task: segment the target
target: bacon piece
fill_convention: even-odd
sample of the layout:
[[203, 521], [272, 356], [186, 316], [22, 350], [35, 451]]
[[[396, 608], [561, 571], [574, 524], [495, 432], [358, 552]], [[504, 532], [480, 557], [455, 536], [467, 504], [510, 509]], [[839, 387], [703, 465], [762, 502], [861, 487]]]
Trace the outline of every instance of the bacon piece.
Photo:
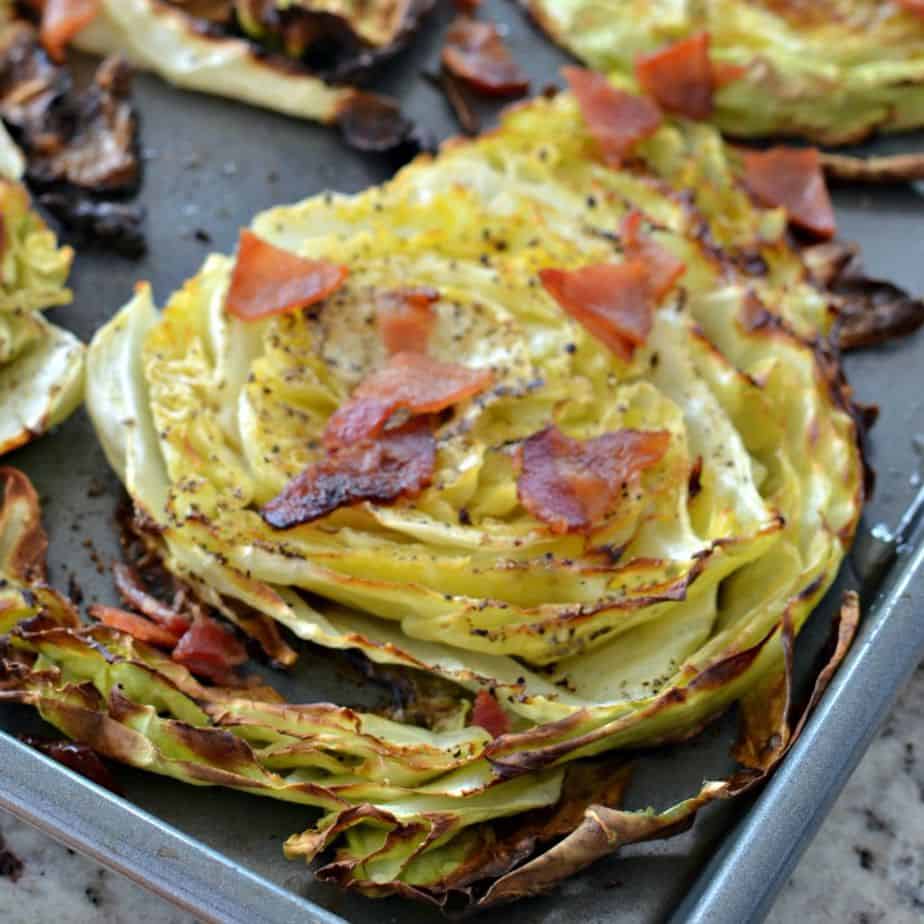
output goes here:
[[634, 210], [627, 215], [622, 224], [621, 232], [622, 242], [626, 256], [631, 259], [641, 259], [645, 264], [648, 272], [650, 289], [656, 300], [662, 299], [676, 283], [686, 268], [685, 264], [653, 239], [641, 234], [642, 214]]
[[924, 18], [924, 0], [898, 0], [899, 5], [909, 12], [922, 18]]
[[635, 145], [655, 132], [662, 122], [662, 115], [657, 106], [649, 99], [620, 90], [613, 86], [604, 75], [580, 67], [564, 67], [562, 72], [576, 98], [589, 132], [599, 146], [605, 162], [616, 168], [631, 153]]
[[225, 306], [228, 313], [245, 321], [251, 321], [302, 308], [327, 298], [343, 284], [348, 274], [348, 268], [321, 260], [310, 260], [276, 247], [245, 229], [240, 233], [238, 253]]
[[171, 655], [174, 661], [184, 666], [192, 673], [222, 685], [233, 685], [237, 683], [233, 668], [247, 661], [247, 655], [243, 645], [216, 621], [203, 615], [196, 615], [192, 624], [176, 645]]
[[279, 495], [264, 506], [261, 513], [265, 522], [276, 529], [286, 529], [316, 520], [342, 507], [366, 501], [385, 504], [404, 496], [415, 496], [429, 484], [435, 467], [436, 443], [428, 420], [420, 419], [381, 434], [377, 439], [366, 439], [352, 445], [330, 451], [326, 458], [312, 465], [289, 482]]
[[114, 581], [118, 592], [124, 604], [130, 607], [179, 638], [190, 628], [190, 620], [182, 614], [172, 609], [145, 591], [141, 577], [135, 569], [121, 563], [113, 565]]
[[714, 89], [720, 89], [743, 78], [747, 74], [749, 69], [747, 66], [730, 62], [713, 62], [712, 67], [712, 80]]
[[571, 271], [551, 268], [540, 270], [539, 276], [544, 287], [567, 313], [578, 321], [626, 362], [630, 361], [637, 346], [644, 343], [652, 327], [654, 306], [647, 268], [641, 259], [631, 259], [621, 264], [609, 263], [591, 265]]
[[493, 694], [487, 690], [481, 688], [476, 695], [473, 705], [470, 724], [484, 728], [494, 739], [510, 732], [510, 720]]
[[154, 623], [143, 617], [118, 608], [95, 604], [88, 609], [91, 617], [110, 627], [126, 633], [141, 642], [165, 649], [172, 649], [180, 639], [180, 635]]
[[22, 735], [19, 740], [88, 779], [118, 795], [124, 795], [108, 767], [96, 752], [86, 745], [66, 740], [54, 740]]
[[817, 148], [791, 148], [778, 146], [764, 151], [748, 151], [743, 154], [745, 171], [744, 180], [751, 193], [764, 205], [785, 208], [791, 224], [824, 239], [832, 238], [836, 232], [836, 222], [833, 208], [826, 184]]
[[547, 524], [552, 533], [586, 532], [615, 510], [626, 486], [636, 480], [641, 472], [661, 459], [668, 447], [670, 438], [668, 431], [641, 431], [627, 428], [584, 441], [570, 438], [552, 426], [528, 438], [522, 445], [520, 452], [521, 471], [517, 483], [518, 496], [522, 505], [534, 517]]
[[402, 352], [425, 353], [436, 318], [432, 305], [439, 300], [439, 293], [434, 289], [427, 287], [418, 287], [379, 293], [376, 298], [376, 313], [378, 328], [387, 352], [391, 355]]
[[401, 352], [392, 356], [384, 367], [373, 373], [356, 389], [352, 397], [331, 416], [325, 428], [324, 441], [328, 448], [346, 446], [381, 433], [390, 417], [399, 410], [415, 415], [436, 413], [477, 394], [489, 387], [493, 381], [493, 374], [488, 369], [473, 369], [454, 363], [444, 363], [419, 353]]
[[700, 32], [649, 54], [640, 56], [636, 59], [636, 75], [644, 91], [655, 99], [660, 106], [667, 111], [694, 119], [706, 119], [712, 114], [713, 102], [714, 78], [709, 56], [709, 33]]
[[45, 0], [41, 18], [39, 35], [42, 43], [48, 53], [55, 61], [60, 62], [64, 60], [67, 46], [74, 37], [93, 21], [100, 9], [100, 0]]
[[463, 80], [476, 91], [487, 96], [517, 96], [527, 92], [529, 85], [528, 79], [511, 55], [495, 25], [489, 22], [478, 21], [468, 16], [457, 16], [448, 29], [442, 55], [443, 65], [450, 73]]

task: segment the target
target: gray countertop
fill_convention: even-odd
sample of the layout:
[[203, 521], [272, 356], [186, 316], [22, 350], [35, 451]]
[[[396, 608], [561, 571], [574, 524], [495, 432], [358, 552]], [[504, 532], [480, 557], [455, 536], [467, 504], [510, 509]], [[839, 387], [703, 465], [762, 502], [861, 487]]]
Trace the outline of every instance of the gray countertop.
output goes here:
[[[788, 924], [797, 921], [849, 924], [920, 924], [924, 915], [924, 666], [920, 667], [798, 867], [768, 919], [771, 924]], [[117, 875], [104, 870], [0, 812], [0, 871], [0, 917], [5, 924], [192, 924], [191, 919]]]

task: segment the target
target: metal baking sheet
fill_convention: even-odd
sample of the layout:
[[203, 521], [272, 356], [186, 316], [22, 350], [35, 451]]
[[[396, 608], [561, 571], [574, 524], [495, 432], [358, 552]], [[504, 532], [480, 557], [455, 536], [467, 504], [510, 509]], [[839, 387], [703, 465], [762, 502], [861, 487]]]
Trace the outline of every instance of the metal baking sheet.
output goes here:
[[[521, 924], [689, 921], [734, 924], [760, 920], [862, 753], [905, 679], [924, 652], [923, 586], [924, 550], [912, 537], [879, 588], [866, 587], [867, 610], [858, 643], [796, 748], [758, 799], [711, 807], [689, 833], [664, 843], [635, 846], [566, 884], [552, 895], [482, 916], [482, 920]], [[288, 924], [293, 921], [413, 924], [438, 921], [435, 911], [398, 900], [374, 902], [315, 883], [308, 869], [282, 859], [281, 841], [312, 822], [312, 810], [219, 790], [200, 789], [120, 768], [127, 799], [114, 797], [16, 742], [12, 735], [40, 728], [28, 709], [0, 708], [0, 805], [79, 850], [128, 875], [206, 922]], [[231, 251], [239, 229], [259, 210], [329, 189], [351, 192], [386, 179], [391, 169], [380, 159], [346, 151], [335, 131], [219, 100], [177, 92], [153, 79], [141, 77], [137, 87], [147, 159], [143, 201], [148, 209], [149, 255], [140, 263], [90, 251], [80, 253], [73, 278], [76, 304], [51, 316], [86, 338], [124, 302], [137, 279], [150, 279], [160, 302], [197, 268], [210, 250]], [[5, 460], [24, 469], [39, 487], [51, 536], [52, 579], [63, 588], [74, 574], [89, 601], [115, 599], [105, 564], [119, 556], [113, 517], [120, 492], [83, 413], [78, 413], [57, 432]], [[847, 367], [859, 398], [883, 405], [872, 447], [880, 484], [862, 527], [897, 524], [919, 490], [923, 409], [924, 335], [850, 358]], [[835, 194], [842, 234], [862, 242], [868, 269], [918, 292], [924, 291], [924, 200], [908, 186], [891, 189], [843, 188]], [[731, 720], [713, 727], [693, 743], [648, 759], [630, 793], [630, 806], [664, 806], [728, 769]], [[440, 13], [411, 51], [376, 78], [376, 87], [401, 95], [409, 112], [439, 139], [457, 131], [443, 99], [419, 74], [438, 62]], [[306, 648], [295, 674], [282, 680], [283, 693], [303, 701], [329, 698], [355, 704], [369, 695], [355, 676], [324, 652]], [[565, 60], [507, 0], [488, 0], [484, 13], [507, 25], [512, 49], [541, 90]], [[800, 637], [802, 674], [823, 640], [837, 588]], [[924, 148], [924, 138], [879, 142], [879, 149]], [[841, 585], [857, 582], [846, 566]]]

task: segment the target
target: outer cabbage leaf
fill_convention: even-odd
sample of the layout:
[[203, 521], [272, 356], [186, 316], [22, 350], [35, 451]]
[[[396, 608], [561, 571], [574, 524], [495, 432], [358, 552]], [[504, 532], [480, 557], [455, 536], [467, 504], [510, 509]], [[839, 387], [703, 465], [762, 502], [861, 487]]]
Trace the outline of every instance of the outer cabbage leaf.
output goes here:
[[53, 234], [31, 208], [28, 194], [23, 186], [0, 178], [0, 454], [18, 448], [62, 421], [73, 412], [82, 400], [84, 347], [72, 334], [48, 322], [37, 313], [42, 309], [70, 303], [72, 295], [65, 285], [73, 255], [69, 247], [59, 248]]

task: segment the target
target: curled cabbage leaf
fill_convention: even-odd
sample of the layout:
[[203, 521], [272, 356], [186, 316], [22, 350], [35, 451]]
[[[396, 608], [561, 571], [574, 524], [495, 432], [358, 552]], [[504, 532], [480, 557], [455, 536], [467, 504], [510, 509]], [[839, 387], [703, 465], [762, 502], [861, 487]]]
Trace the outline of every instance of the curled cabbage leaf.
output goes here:
[[46, 321], [39, 313], [42, 309], [68, 304], [72, 297], [65, 284], [73, 256], [71, 248], [58, 246], [54, 235], [31, 208], [28, 194], [24, 186], [0, 178], [0, 454], [23, 445], [68, 417], [82, 400], [84, 347], [72, 334]]
[[708, 31], [716, 85], [712, 120], [723, 131], [735, 136], [798, 135], [827, 145], [857, 142], [872, 132], [906, 130], [924, 125], [924, 19], [897, 0], [815, 0], [797, 3], [774, 0], [645, 0], [631, 4], [618, 0], [522, 0], [535, 19], [555, 41], [595, 69], [631, 76], [637, 57], [697, 33]]

